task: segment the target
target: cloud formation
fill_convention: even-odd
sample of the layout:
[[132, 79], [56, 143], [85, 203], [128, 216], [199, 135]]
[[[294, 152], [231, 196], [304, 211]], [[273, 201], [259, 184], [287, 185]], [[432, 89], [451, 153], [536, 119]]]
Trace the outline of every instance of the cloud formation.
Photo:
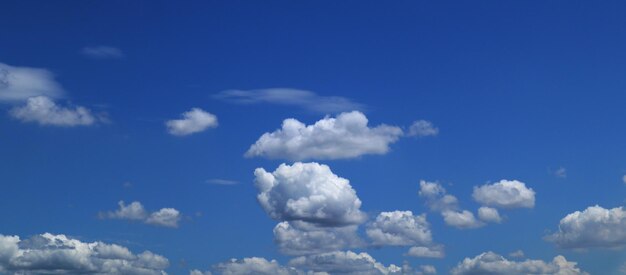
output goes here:
[[148, 214], [141, 202], [135, 201], [127, 205], [123, 201], [119, 201], [118, 204], [119, 208], [115, 211], [103, 212], [99, 213], [100, 218], [141, 221], [147, 224], [158, 226], [176, 228], [181, 218], [181, 215], [179, 211], [173, 208], [163, 208], [157, 211]]
[[354, 248], [364, 246], [364, 242], [357, 236], [357, 225], [336, 227], [321, 227], [309, 223], [298, 221], [292, 221], [290, 222], [282, 222], [276, 225], [273, 231], [274, 235], [274, 240], [282, 253], [289, 255], [303, 255], [312, 254], [335, 251], [346, 248]]
[[375, 221], [369, 224], [366, 231], [367, 236], [371, 239], [374, 245], [408, 246], [415, 245], [430, 245], [432, 242], [432, 234], [430, 230], [430, 224], [427, 222], [425, 214], [415, 216], [411, 211], [395, 211], [391, 212], [382, 212], [377, 216]]
[[117, 274], [143, 274], [148, 275], [155, 274], [166, 274], [164, 270], [169, 266], [169, 262], [165, 257], [146, 251], [139, 254], [134, 254], [125, 247], [113, 244], [108, 244], [101, 242], [86, 243], [79, 240], [70, 238], [64, 235], [56, 235], [45, 233], [23, 240], [18, 236], [8, 236], [0, 235], [0, 273], [17, 274]]
[[55, 81], [54, 76], [51, 72], [45, 69], [26, 67], [19, 67], [11, 66], [0, 62], [0, 102], [20, 102], [32, 97], [43, 96], [51, 98], [58, 98], [62, 96], [64, 92], [60, 85]]
[[210, 128], [214, 128], [218, 126], [218, 121], [216, 116], [203, 110], [199, 108], [192, 108], [191, 110], [183, 113], [182, 115], [182, 119], [175, 119], [166, 121], [165, 123], [168, 133], [177, 136], [184, 136], [204, 131]]
[[41, 125], [46, 125], [67, 127], [80, 126], [86, 126], [94, 124], [99, 121], [98, 117], [94, 116], [90, 110], [82, 106], [70, 107], [63, 107], [57, 104], [49, 98], [44, 96], [33, 97], [28, 98], [25, 105], [12, 108], [9, 112], [11, 116], [23, 122], [35, 122]]
[[409, 256], [413, 257], [430, 258], [441, 258], [445, 257], [445, 254], [443, 245], [436, 245], [432, 246], [428, 246], [430, 247], [422, 246], [415, 246], [410, 248], [406, 255]]
[[502, 180], [493, 184], [486, 184], [479, 187], [475, 187], [472, 196], [478, 202], [484, 205], [502, 208], [533, 208], [535, 204], [535, 191], [531, 188], [527, 188], [524, 183], [516, 180]]
[[85, 47], [81, 50], [81, 54], [88, 57], [92, 58], [101, 59], [118, 59], [124, 57], [123, 52], [119, 48], [108, 46], [93, 46], [89, 47]]
[[527, 260], [518, 262], [509, 260], [498, 254], [491, 252], [485, 252], [473, 258], [466, 258], [450, 271], [451, 275], [469, 275], [480, 274], [503, 275], [529, 275], [533, 274], [550, 275], [576, 275], [589, 274], [576, 267], [577, 263], [567, 261], [565, 257], [558, 255], [550, 262], [545, 262], [541, 260]]
[[420, 180], [420, 187], [419, 196], [426, 200], [426, 205], [433, 211], [439, 212], [443, 216], [445, 224], [461, 229], [472, 229], [481, 227], [485, 225], [484, 223], [476, 219], [476, 218], [472, 212], [465, 210], [459, 210], [458, 204], [458, 200], [455, 196], [447, 194], [447, 191], [439, 183]]
[[299, 220], [322, 226], [328, 226], [349, 225], [362, 223], [366, 217], [360, 210], [361, 202], [348, 180], [335, 175], [327, 165], [315, 163], [305, 163], [297, 162], [292, 165], [282, 164], [272, 173], [268, 172], [262, 168], [256, 168], [255, 173], [255, 185], [259, 192], [257, 198], [262, 207], [271, 218], [281, 221], [288, 221]]
[[441, 213], [444, 219], [444, 222], [448, 225], [455, 227], [459, 229], [472, 229], [481, 227], [485, 225], [484, 223], [475, 218], [474, 214], [467, 210], [456, 211], [450, 210], [446, 210]]
[[422, 137], [431, 136], [437, 136], [439, 132], [439, 129], [432, 124], [432, 122], [424, 120], [418, 120], [413, 122], [408, 131], [408, 136]]
[[486, 222], [499, 223], [503, 220], [501, 218], [497, 209], [489, 207], [480, 207], [478, 210], [478, 215], [479, 219]]
[[213, 267], [213, 271], [217, 274], [227, 275], [248, 274], [270, 274], [283, 275], [302, 274], [304, 273], [292, 267], [281, 266], [276, 260], [269, 261], [263, 258], [255, 257], [245, 258], [239, 260], [235, 259], [231, 259], [230, 261], [217, 264]]
[[214, 95], [215, 98], [239, 104], [251, 104], [266, 103], [282, 105], [288, 105], [300, 107], [313, 112], [328, 114], [338, 113], [346, 111], [359, 110], [363, 111], [366, 108], [361, 104], [344, 97], [332, 96], [321, 96], [309, 91], [286, 88], [274, 88], [270, 89], [246, 90], [227, 90]]
[[552, 242], [560, 248], [571, 249], [604, 248], [616, 248], [626, 246], [626, 210], [622, 207], [606, 209], [597, 205], [589, 207], [582, 212], [578, 211], [569, 214], [560, 220], [558, 231], [545, 237], [546, 240]]
[[311, 125], [307, 125], [293, 118], [283, 120], [282, 128], [270, 133], [265, 133], [246, 152], [245, 157], [264, 157], [272, 159], [304, 160], [309, 159], [341, 159], [354, 158], [368, 154], [384, 154], [388, 152], [390, 144], [396, 142], [403, 133], [399, 127], [385, 125], [383, 124], [372, 128], [368, 126], [368, 120], [364, 114], [357, 111], [339, 114], [336, 118], [326, 117]]
[[297, 268], [319, 272], [326, 272], [330, 274], [402, 274], [402, 268], [392, 264], [393, 265], [386, 266], [378, 262], [367, 253], [355, 253], [351, 251], [338, 251], [334, 252], [326, 253], [321, 254], [297, 257], [289, 261], [289, 266], [297, 267]]

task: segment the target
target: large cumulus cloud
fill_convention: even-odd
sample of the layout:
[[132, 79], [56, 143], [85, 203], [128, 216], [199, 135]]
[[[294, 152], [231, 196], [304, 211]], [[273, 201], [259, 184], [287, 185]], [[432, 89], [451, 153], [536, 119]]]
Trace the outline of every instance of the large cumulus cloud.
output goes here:
[[268, 172], [262, 168], [256, 168], [255, 173], [255, 184], [259, 192], [257, 199], [269, 216], [276, 220], [285, 221], [299, 220], [323, 226], [332, 226], [358, 224], [363, 222], [366, 217], [360, 210], [361, 202], [348, 180], [335, 175], [328, 166], [316, 163], [305, 163], [297, 162], [292, 165], [282, 164], [273, 172]]
[[270, 133], [263, 134], [249, 149], [245, 155], [249, 157], [259, 156], [274, 159], [303, 160], [310, 159], [338, 159], [353, 158], [368, 154], [386, 154], [389, 150], [389, 144], [396, 142], [403, 132], [399, 127], [384, 125], [369, 127], [367, 118], [362, 112], [354, 111], [352, 112], [342, 113], [335, 118], [326, 117], [309, 126], [293, 118], [283, 120], [282, 128]]
[[274, 235], [274, 240], [282, 253], [290, 255], [300, 255], [320, 253], [334, 251], [346, 248], [351, 248], [364, 246], [364, 242], [357, 236], [357, 225], [337, 227], [320, 227], [309, 223], [298, 221], [292, 221], [290, 222], [282, 222], [276, 225], [273, 231]]
[[108, 244], [101, 242], [88, 243], [62, 235], [55, 235], [47, 233], [22, 240], [19, 236], [8, 236], [0, 235], [0, 273], [13, 274], [123, 274], [165, 274], [164, 269], [169, 266], [169, 261], [162, 256], [146, 251], [139, 254], [134, 254], [125, 247], [113, 244]]
[[623, 247], [626, 243], [626, 210], [622, 207], [606, 209], [597, 205], [589, 207], [583, 211], [577, 211], [566, 216], [560, 221], [558, 231], [546, 237], [545, 239], [554, 243], [558, 246], [562, 248], [582, 249], [589, 248], [610, 248]]
[[589, 274], [576, 267], [577, 263], [567, 261], [565, 257], [558, 255], [550, 262], [545, 262], [541, 260], [526, 260], [517, 262], [509, 260], [498, 254], [491, 252], [485, 252], [473, 258], [466, 258], [450, 271], [451, 275], [476, 275], [480, 274], [497, 275], [529, 275], [533, 274], [550, 275], [576, 275]]

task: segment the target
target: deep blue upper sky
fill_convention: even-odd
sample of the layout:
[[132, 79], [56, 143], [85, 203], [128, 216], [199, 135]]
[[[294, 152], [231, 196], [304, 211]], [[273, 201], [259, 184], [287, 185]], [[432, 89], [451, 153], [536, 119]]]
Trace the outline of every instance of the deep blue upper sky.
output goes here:
[[[137, 253], [148, 250], [170, 259], [169, 274], [187, 274], [190, 269], [205, 269], [231, 258], [264, 257], [285, 264], [293, 257], [279, 253], [272, 230], [277, 223], [257, 203], [254, 169], [261, 167], [270, 172], [291, 159], [243, 156], [263, 133], [278, 130], [284, 118], [295, 118], [307, 125], [340, 112], [316, 112], [296, 104], [237, 104], [214, 96], [224, 91], [286, 88], [310, 91], [322, 97], [337, 96], [359, 103], [372, 128], [382, 123], [407, 130], [415, 120], [430, 120], [439, 130], [439, 135], [420, 138], [404, 137], [389, 145], [389, 152], [342, 159], [306, 159], [328, 165], [336, 175], [348, 179], [362, 203], [361, 209], [373, 221], [380, 211], [411, 210], [415, 214], [427, 213], [434, 241], [445, 246], [445, 257], [440, 259], [405, 257], [407, 247], [349, 248], [366, 252], [384, 264], [433, 265], [443, 275], [465, 258], [491, 250], [510, 259], [508, 253], [522, 249], [527, 258], [548, 261], [560, 254], [591, 274], [616, 274], [626, 260], [623, 249], [601, 247], [584, 250], [561, 248], [543, 237], [558, 231], [559, 221], [568, 214], [597, 204], [607, 209], [624, 206], [626, 184], [621, 180], [626, 172], [626, 2], [610, 1], [280, 1], [3, 1], [0, 9], [0, 62], [11, 66], [47, 69], [66, 92], [53, 100], [63, 106], [85, 106], [95, 113], [106, 113], [109, 120], [88, 126], [62, 127], [26, 122], [10, 114], [25, 102], [0, 102], [0, 234], [27, 237], [44, 233], [65, 234], [86, 242], [100, 241], [122, 245]], [[533, 208], [501, 209], [504, 222], [464, 231], [447, 225], [437, 212], [430, 211], [418, 193], [420, 180], [439, 183], [459, 200], [460, 208], [475, 212], [482, 205], [471, 197], [474, 187], [504, 179], [521, 181], [537, 193]], [[176, 229], [135, 222], [102, 217], [102, 213], [115, 210], [119, 201], [140, 201], [149, 212], [171, 206], [183, 215]], [[185, 137], [168, 134], [164, 123], [195, 107], [217, 116], [220, 125]], [[118, 49], [121, 55], [99, 58], [85, 54], [84, 49], [103, 46]], [[238, 182], [230, 185], [210, 183], [213, 178]], [[566, 176], [554, 175], [559, 168], [565, 168]], [[358, 233], [366, 240], [363, 223]]]

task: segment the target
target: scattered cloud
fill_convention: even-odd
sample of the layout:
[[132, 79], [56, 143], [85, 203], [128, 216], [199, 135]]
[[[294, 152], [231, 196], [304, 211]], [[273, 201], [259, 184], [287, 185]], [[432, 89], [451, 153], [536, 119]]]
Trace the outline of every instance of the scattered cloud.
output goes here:
[[51, 72], [45, 69], [26, 67], [19, 67], [11, 66], [0, 62], [0, 102], [20, 102], [32, 97], [43, 96], [51, 98], [58, 98], [62, 96], [64, 92], [60, 84], [55, 81], [54, 76]]
[[430, 228], [430, 224], [427, 222], [425, 214], [419, 215], [415, 215], [410, 211], [395, 211], [391, 212], [381, 212], [372, 223], [367, 226], [366, 234], [372, 241], [373, 245], [380, 246], [387, 245], [396, 246], [429, 245], [432, 243], [432, 234]]
[[46, 125], [67, 127], [82, 126], [86, 126], [94, 124], [100, 120], [99, 118], [92, 114], [90, 110], [82, 106], [70, 107], [63, 107], [57, 104], [49, 98], [44, 96], [33, 97], [28, 98], [25, 105], [12, 108], [9, 112], [10, 115], [23, 122], [35, 122], [41, 125]]
[[[269, 261], [263, 258], [254, 257], [237, 260], [238, 259], [232, 259], [227, 262], [217, 264], [213, 266], [213, 271], [217, 274], [229, 275], [244, 274], [268, 274], [283, 275], [302, 274], [304, 273], [292, 267], [286, 267], [281, 265], [275, 260]], [[209, 272], [203, 273], [199, 271], [195, 270], [191, 272], [198, 272], [196, 273], [191, 273], [192, 275], [199, 274], [212, 274]]]
[[443, 245], [435, 245], [433, 246], [415, 246], [410, 248], [406, 255], [409, 256], [413, 257], [428, 258], [441, 258], [445, 257], [445, 254]]
[[85, 47], [81, 49], [81, 54], [87, 57], [98, 59], [119, 59], [124, 57], [123, 52], [119, 48], [108, 46], [92, 46], [90, 47]]
[[269, 216], [276, 220], [285, 221], [299, 220], [323, 226], [349, 225], [362, 223], [366, 218], [365, 214], [360, 211], [361, 202], [348, 180], [335, 175], [328, 166], [316, 163], [305, 163], [297, 162], [292, 165], [282, 164], [271, 174], [262, 168], [255, 169], [255, 184], [259, 192], [257, 196], [258, 201]]
[[550, 262], [545, 262], [541, 260], [527, 260], [518, 262], [509, 260], [498, 254], [491, 252], [485, 252], [473, 258], [466, 258], [449, 272], [453, 275], [493, 274], [494, 275], [529, 275], [533, 274], [550, 275], [576, 275], [589, 274], [576, 267], [577, 263], [567, 261], [565, 257], [558, 255]]
[[566, 216], [560, 221], [558, 231], [545, 237], [546, 240], [552, 242], [560, 248], [571, 249], [604, 248], [618, 248], [626, 245], [626, 210], [621, 207], [610, 209], [606, 209], [597, 205], [589, 207], [582, 212], [577, 211]]
[[566, 168], [562, 167], [561, 167], [554, 171], [554, 176], [558, 177], [559, 178], [565, 178], [567, 177], [567, 173]]
[[119, 201], [118, 204], [119, 208], [115, 211], [103, 212], [99, 213], [99, 217], [105, 219], [118, 219], [138, 221], [157, 226], [167, 227], [171, 227], [173, 228], [178, 227], [178, 223], [181, 219], [181, 215], [179, 211], [173, 208], [163, 208], [157, 211], [148, 214], [141, 202], [135, 201], [127, 205], [123, 201]]
[[527, 188], [524, 183], [516, 180], [508, 181], [510, 180], [502, 180], [493, 184], [486, 184], [479, 187], [475, 187], [472, 196], [478, 202], [484, 205], [502, 208], [519, 208], [523, 207], [528, 208], [533, 208], [535, 204], [535, 191], [531, 188]]
[[509, 253], [509, 256], [513, 258], [524, 258], [525, 256], [524, 252], [522, 250], [519, 250]]
[[436, 274], [437, 272], [435, 267], [431, 265], [421, 265], [420, 267], [420, 271], [417, 272], [417, 275], [429, 275]]
[[234, 185], [239, 183], [238, 181], [225, 179], [219, 179], [215, 178], [217, 179], [210, 179], [206, 181], [206, 182], [210, 184], [221, 185]]
[[467, 210], [457, 211], [450, 210], [446, 210], [441, 213], [443, 215], [444, 221], [447, 225], [455, 227], [459, 229], [472, 229], [481, 227], [485, 225], [484, 223], [476, 219], [473, 213]]
[[254, 104], [265, 103], [282, 105], [297, 106], [313, 112], [328, 114], [338, 113], [346, 111], [359, 110], [363, 111], [366, 107], [361, 104], [344, 97], [332, 96], [322, 96], [310, 91], [286, 88], [274, 88], [270, 89], [246, 90], [231, 90], [223, 91], [213, 96], [218, 99], [229, 102], [241, 104]]
[[304, 255], [335, 251], [346, 248], [354, 248], [364, 246], [364, 242], [357, 236], [357, 225], [337, 227], [323, 227], [300, 221], [285, 222], [278, 223], [273, 231], [274, 235], [274, 240], [282, 253], [289, 255]]
[[478, 216], [482, 221], [496, 223], [500, 223], [502, 220], [497, 209], [489, 207], [480, 207], [478, 210]]
[[373, 257], [366, 253], [355, 253], [351, 251], [337, 251], [333, 252], [299, 257], [290, 260], [288, 265], [302, 269], [318, 272], [326, 272], [329, 274], [402, 274], [402, 268], [395, 265], [386, 266], [376, 261]]
[[264, 157], [272, 159], [304, 160], [309, 159], [341, 159], [354, 158], [368, 154], [386, 154], [389, 150], [389, 144], [396, 142], [403, 132], [399, 127], [384, 125], [380, 125], [372, 128], [368, 127], [368, 120], [364, 114], [357, 111], [346, 113], [341, 113], [336, 118], [326, 117], [309, 126], [293, 118], [283, 120], [282, 128], [270, 133], [263, 134], [246, 152], [245, 157]]
[[439, 132], [439, 129], [432, 124], [432, 122], [424, 120], [418, 120], [413, 122], [411, 126], [409, 127], [408, 136], [422, 137], [433, 136], [437, 136]]
[[165, 124], [167, 128], [168, 133], [177, 136], [184, 136], [204, 131], [210, 128], [214, 128], [218, 126], [218, 121], [216, 116], [203, 110], [199, 108], [192, 108], [191, 110], [182, 114], [183, 119], [175, 119], [166, 121]]
[[622, 178], [622, 181], [625, 185], [626, 183], [626, 176], [625, 174]]
[[169, 266], [169, 262], [165, 257], [146, 251], [139, 254], [133, 254], [128, 248], [114, 244], [107, 244], [99, 241], [88, 243], [62, 235], [56, 235], [45, 233], [23, 240], [18, 236], [8, 236], [0, 235], [0, 273], [21, 274], [144, 274], [165, 274], [164, 270]]

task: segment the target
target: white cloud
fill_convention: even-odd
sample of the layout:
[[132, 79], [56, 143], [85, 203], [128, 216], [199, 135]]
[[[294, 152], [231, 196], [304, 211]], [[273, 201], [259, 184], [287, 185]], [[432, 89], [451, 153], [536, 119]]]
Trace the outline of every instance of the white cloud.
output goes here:
[[508, 180], [502, 180], [493, 184], [488, 184], [478, 187], [474, 187], [473, 198], [478, 202], [485, 205], [503, 208], [517, 208], [521, 207], [532, 208], [535, 204], [535, 193], [533, 189], [529, 188], [522, 182], [515, 180], [510, 181]]
[[124, 247], [118, 245], [99, 242], [86, 243], [79, 240], [70, 238], [64, 235], [55, 235], [47, 233], [22, 240], [17, 236], [8, 236], [0, 235], [0, 273], [19, 274], [125, 274], [166, 274], [164, 270], [169, 266], [169, 261], [162, 256], [154, 254], [148, 250], [138, 254], [134, 254]]
[[[218, 274], [227, 275], [251, 274], [274, 275], [281, 275], [302, 274], [304, 273], [291, 267], [286, 267], [281, 265], [275, 260], [269, 261], [263, 258], [254, 257], [237, 260], [238, 259], [231, 259], [230, 261], [217, 264], [213, 266], [213, 271]], [[203, 274], [211, 274], [209, 271]], [[199, 273], [195, 273], [194, 275]]]
[[62, 96], [64, 92], [60, 85], [54, 79], [54, 75], [49, 71], [44, 69], [25, 67], [14, 67], [0, 62], [0, 101], [15, 102], [23, 101], [31, 97], [44, 96], [52, 98], [57, 98]]
[[504, 275], [528, 275], [532, 274], [551, 275], [566, 275], [589, 274], [576, 267], [577, 263], [568, 261], [562, 256], [557, 256], [550, 262], [545, 262], [541, 260], [527, 260], [518, 262], [509, 260], [499, 255], [492, 252], [485, 252], [473, 258], [466, 258], [450, 271], [452, 275], [466, 275], [481, 274]]
[[465, 210], [459, 211], [447, 210], [440, 213], [443, 215], [444, 221], [447, 225], [455, 227], [461, 229], [470, 229], [477, 228], [481, 227], [485, 225], [484, 223], [476, 219], [473, 213], [469, 211]]
[[419, 196], [426, 199], [426, 205], [433, 211], [437, 211], [456, 210], [458, 207], [458, 202], [457, 198], [451, 195], [448, 195], [446, 190], [439, 183], [433, 182], [429, 182], [422, 180], [420, 182], [420, 187]]
[[431, 122], [424, 120], [418, 120], [413, 122], [413, 124], [409, 127], [408, 136], [423, 137], [430, 136], [434, 136], [438, 135], [439, 131], [439, 129], [434, 126]]
[[99, 213], [99, 218], [118, 219], [141, 221], [148, 224], [166, 227], [178, 227], [178, 223], [181, 218], [180, 212], [173, 208], [163, 208], [150, 214], [145, 209], [141, 202], [135, 201], [127, 205], [123, 201], [119, 201], [118, 204], [119, 208], [115, 211], [103, 212]]
[[441, 258], [445, 257], [444, 247], [441, 245], [436, 245], [434, 246], [428, 246], [430, 247], [422, 246], [415, 246], [410, 248], [406, 255], [408, 256], [426, 258]]
[[625, 183], [626, 185], [626, 176], [625, 174], [622, 178], [623, 183]]
[[371, 239], [374, 245], [410, 246], [413, 245], [430, 245], [432, 242], [432, 234], [430, 230], [430, 226], [426, 219], [426, 214], [415, 216], [411, 211], [395, 211], [391, 212], [382, 212], [377, 216], [376, 220], [368, 225], [366, 232], [367, 236]]
[[301, 221], [292, 221], [290, 222], [282, 222], [276, 225], [274, 229], [274, 239], [279, 248], [282, 253], [290, 255], [302, 255], [329, 252], [347, 248], [352, 248], [359, 247], [364, 245], [363, 241], [359, 238], [356, 232], [357, 225], [338, 227], [321, 227]]
[[212, 272], [208, 271], [205, 271], [205, 272], [195, 269], [190, 271], [189, 275], [212, 275]]
[[435, 267], [431, 265], [421, 265], [420, 268], [421, 271], [419, 271], [418, 270], [417, 275], [427, 275], [436, 274], [437, 272]]
[[107, 46], [93, 46], [91, 47], [85, 47], [81, 49], [81, 53], [86, 56], [91, 58], [104, 59], [118, 59], [124, 57], [124, 55], [120, 49], [115, 47]]
[[325, 114], [332, 113], [337, 113], [345, 111], [357, 110], [361, 110], [365, 109], [364, 105], [354, 102], [347, 98], [334, 96], [321, 96], [309, 91], [286, 88], [275, 88], [271, 89], [247, 90], [229, 90], [220, 92], [213, 97], [234, 103], [245, 104], [270, 103], [273, 104], [297, 106], [311, 111]]
[[178, 227], [178, 223], [181, 219], [179, 211], [173, 208], [163, 208], [153, 213], [146, 219], [145, 223], [149, 224], [166, 227]]
[[63, 107], [57, 104], [49, 98], [44, 96], [33, 97], [28, 98], [25, 105], [12, 108], [9, 112], [11, 116], [23, 122], [35, 122], [41, 125], [47, 125], [68, 127], [79, 126], [86, 126], [94, 124], [99, 120], [90, 110], [82, 106], [70, 107]]
[[523, 258], [525, 255], [523, 251], [522, 250], [519, 250], [509, 253], [509, 256], [515, 258]]
[[184, 136], [200, 132], [210, 128], [214, 128], [218, 126], [218, 121], [216, 116], [201, 109], [197, 108], [192, 108], [191, 110], [183, 113], [182, 115], [182, 119], [167, 120], [165, 123], [168, 132], [173, 135], [180, 136]]
[[271, 174], [262, 168], [255, 169], [255, 184], [259, 192], [257, 199], [264, 210], [274, 219], [281, 221], [289, 221], [298, 220], [325, 226], [335, 226], [357, 224], [362, 223], [366, 218], [365, 214], [360, 211], [361, 202], [347, 179], [342, 178], [334, 174], [327, 165], [321, 165], [317, 163], [305, 163], [297, 162], [292, 165], [282, 164]]
[[626, 243], [626, 210], [621, 207], [610, 209], [606, 209], [597, 205], [589, 207], [581, 212], [579, 211], [569, 214], [560, 221], [559, 226], [559, 230], [553, 234], [545, 237], [545, 239], [556, 244], [559, 247], [569, 249], [604, 248], [612, 248], [623, 247]]
[[478, 210], [478, 217], [483, 221], [487, 222], [500, 223], [502, 220], [497, 209], [489, 207], [480, 207]]
[[372, 128], [368, 127], [368, 120], [364, 114], [357, 111], [346, 113], [341, 113], [336, 118], [326, 117], [309, 126], [293, 118], [283, 120], [282, 128], [270, 133], [263, 134], [246, 152], [245, 157], [254, 157], [258, 156], [273, 159], [301, 160], [310, 159], [340, 159], [353, 158], [368, 154], [386, 154], [389, 150], [389, 144], [396, 142], [403, 133], [399, 127], [385, 125], [383, 124]]
[[338, 251], [328, 253], [306, 256], [297, 257], [289, 261], [289, 266], [293, 266], [302, 269], [318, 272], [326, 272], [330, 274], [390, 274], [394, 273], [398, 274], [402, 274], [402, 268], [394, 265], [385, 266], [377, 261], [367, 253], [360, 253], [358, 254], [351, 251]]

